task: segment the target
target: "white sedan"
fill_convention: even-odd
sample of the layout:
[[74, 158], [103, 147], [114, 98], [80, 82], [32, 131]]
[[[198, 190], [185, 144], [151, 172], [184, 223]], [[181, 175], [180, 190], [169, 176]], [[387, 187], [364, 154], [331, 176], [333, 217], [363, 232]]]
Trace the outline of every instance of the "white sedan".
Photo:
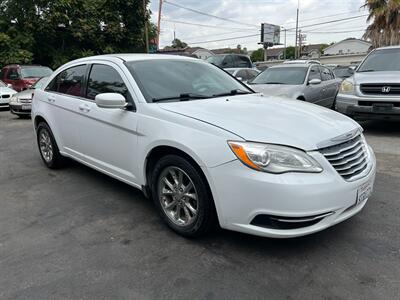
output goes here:
[[0, 79], [0, 108], [5, 107], [9, 107], [9, 103], [12, 96], [16, 94], [17, 92], [11, 88], [6, 84], [2, 81]]
[[42, 159], [49, 168], [61, 167], [66, 156], [140, 189], [153, 200], [158, 211], [168, 226], [181, 235], [196, 236], [206, 233], [218, 223], [223, 228], [267, 237], [288, 238], [317, 232], [353, 216], [363, 208], [371, 194], [375, 177], [376, 163], [373, 151], [366, 143], [359, 125], [347, 117], [327, 109], [303, 102], [263, 97], [215, 66], [196, 59], [164, 55], [123, 54], [89, 57], [69, 62], [55, 71], [44, 88], [35, 91], [32, 110], [32, 118]]

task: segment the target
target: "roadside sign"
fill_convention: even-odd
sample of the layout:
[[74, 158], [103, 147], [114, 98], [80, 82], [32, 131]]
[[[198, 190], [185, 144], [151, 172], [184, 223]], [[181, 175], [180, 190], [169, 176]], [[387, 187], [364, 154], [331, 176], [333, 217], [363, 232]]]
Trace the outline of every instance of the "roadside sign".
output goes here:
[[266, 44], [275, 45], [280, 44], [280, 26], [275, 25], [266, 23], [262, 23], [261, 26], [261, 42], [262, 44]]

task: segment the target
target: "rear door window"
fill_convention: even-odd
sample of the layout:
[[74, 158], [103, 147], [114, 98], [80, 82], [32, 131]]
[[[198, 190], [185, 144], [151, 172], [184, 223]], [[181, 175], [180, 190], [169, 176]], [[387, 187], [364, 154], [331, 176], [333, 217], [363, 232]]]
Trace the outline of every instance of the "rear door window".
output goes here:
[[324, 67], [320, 67], [321, 69], [321, 73], [322, 81], [328, 81], [333, 79], [332, 73], [331, 72], [328, 68]]
[[86, 98], [94, 100], [97, 94], [104, 93], [118, 93], [122, 95], [127, 99], [131, 99], [127, 88], [123, 80], [117, 71], [112, 67], [107, 65], [97, 64], [93, 64], [89, 77]]
[[47, 91], [52, 91], [57, 92], [63, 94], [74, 96], [81, 96], [83, 91], [84, 83], [84, 79], [86, 71], [87, 65], [80, 65], [78, 66], [72, 67], [68, 69], [64, 70], [55, 77], [46, 88]]
[[317, 79], [322, 80], [319, 68], [318, 66], [312, 66], [310, 70], [308, 82], [309, 81], [313, 79]]

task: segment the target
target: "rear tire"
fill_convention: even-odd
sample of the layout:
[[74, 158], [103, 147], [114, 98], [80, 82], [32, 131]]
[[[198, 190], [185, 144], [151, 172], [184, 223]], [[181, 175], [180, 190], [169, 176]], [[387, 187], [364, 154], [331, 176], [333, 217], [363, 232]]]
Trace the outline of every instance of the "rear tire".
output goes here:
[[186, 159], [177, 155], [166, 155], [156, 163], [151, 175], [151, 196], [161, 217], [168, 226], [177, 233], [186, 237], [196, 237], [205, 234], [213, 229], [217, 222], [217, 217], [213, 199], [204, 175]]
[[51, 169], [56, 169], [64, 166], [65, 159], [60, 153], [52, 132], [50, 128], [47, 123], [41, 122], [37, 127], [37, 142], [40, 154], [43, 161], [46, 166]]

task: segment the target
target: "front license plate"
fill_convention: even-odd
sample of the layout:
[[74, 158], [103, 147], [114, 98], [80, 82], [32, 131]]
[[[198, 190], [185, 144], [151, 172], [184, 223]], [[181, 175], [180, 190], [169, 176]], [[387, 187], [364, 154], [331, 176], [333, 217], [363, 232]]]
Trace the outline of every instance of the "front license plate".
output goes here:
[[357, 205], [363, 202], [369, 198], [372, 193], [372, 191], [373, 187], [371, 182], [367, 182], [358, 188], [357, 193], [357, 199], [356, 203]]
[[22, 110], [30, 110], [31, 109], [31, 105], [22, 105]]

